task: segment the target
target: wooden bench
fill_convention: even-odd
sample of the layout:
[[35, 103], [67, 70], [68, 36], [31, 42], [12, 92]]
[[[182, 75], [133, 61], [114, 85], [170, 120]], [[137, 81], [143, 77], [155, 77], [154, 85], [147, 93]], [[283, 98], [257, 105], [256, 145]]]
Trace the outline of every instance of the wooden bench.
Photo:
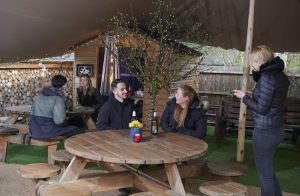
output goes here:
[[18, 129], [14, 128], [1, 126], [0, 129], [0, 161], [3, 161], [4, 162], [6, 158], [6, 154], [7, 144], [8, 138], [12, 135], [14, 135], [18, 133], [19, 131]]
[[[168, 190], [163, 193], [159, 193], [160, 196], [184, 196], [181, 194], [171, 190]], [[132, 196], [154, 196], [158, 195], [157, 193], [149, 192], [138, 192], [140, 193], [136, 193], [129, 195]], [[190, 196], [192, 194], [187, 193], [186, 196]]]
[[215, 162], [207, 162], [206, 166], [207, 168], [206, 172], [206, 176], [212, 179], [216, 180], [231, 181], [235, 178], [240, 176], [244, 174], [247, 169], [248, 168], [244, 165], [240, 163], [231, 162], [227, 161], [219, 161]]
[[[215, 127], [215, 133], [217, 141], [220, 141], [224, 136], [226, 130], [238, 125], [239, 118], [240, 104], [240, 99], [234, 98], [230, 100], [224, 100], [222, 101], [218, 111], [216, 112]], [[300, 99], [292, 98], [288, 98], [284, 110], [284, 128], [288, 131], [293, 131], [294, 137], [295, 143], [300, 132]], [[246, 120], [246, 129], [253, 130], [253, 118], [252, 111], [247, 107]]]
[[[59, 162], [62, 167], [65, 168], [67, 167], [74, 155], [73, 155], [66, 150], [62, 149], [64, 150], [60, 150], [52, 152], [51, 157], [51, 159], [54, 163], [55, 161]], [[99, 162], [91, 160], [87, 160], [87, 165], [88, 167], [99, 166], [101, 165], [97, 163]], [[126, 170], [123, 167], [121, 168], [124, 170]]]
[[247, 191], [247, 187], [241, 184], [235, 182], [229, 181], [204, 181], [206, 182], [202, 182], [199, 187], [199, 191], [203, 194], [209, 196], [246, 196]]
[[73, 155], [67, 151], [65, 150], [57, 150], [59, 151], [55, 151], [51, 154], [51, 158], [53, 161], [57, 161], [62, 164], [65, 165], [69, 163], [73, 157]]
[[[24, 130], [22, 130], [22, 134], [12, 135], [8, 137], [5, 143], [5, 147], [6, 146], [10, 143], [21, 144], [31, 145], [40, 146], [47, 146], [48, 148], [48, 163], [54, 164], [54, 162], [51, 157], [51, 155], [57, 148], [57, 144], [66, 137], [62, 136], [60, 136], [56, 138], [47, 139], [43, 140], [34, 139], [30, 138]], [[6, 154], [4, 154], [3, 157], [6, 157]], [[28, 129], [28, 125], [26, 125], [27, 127], [27, 131]], [[12, 125], [10, 126], [14, 126], [16, 125]], [[5, 159], [4, 160], [5, 162]]]
[[32, 164], [31, 164], [20, 166], [19, 171], [21, 177], [36, 180], [47, 179], [56, 175], [59, 174], [60, 170], [60, 167], [53, 165], [45, 163], [34, 163]]
[[38, 192], [38, 195], [43, 196], [90, 196], [92, 195], [92, 191], [88, 186], [77, 184], [67, 183], [65, 184], [53, 184], [41, 187]]
[[51, 181], [45, 181], [48, 180], [50, 178], [59, 174], [61, 170], [59, 169], [61, 168], [55, 165], [44, 163], [32, 163], [34, 164], [29, 164], [21, 166], [20, 165], [19, 172], [19, 173], [21, 177], [33, 180], [36, 184], [35, 189], [36, 194], [38, 195], [39, 188], [51, 182], [52, 183]]

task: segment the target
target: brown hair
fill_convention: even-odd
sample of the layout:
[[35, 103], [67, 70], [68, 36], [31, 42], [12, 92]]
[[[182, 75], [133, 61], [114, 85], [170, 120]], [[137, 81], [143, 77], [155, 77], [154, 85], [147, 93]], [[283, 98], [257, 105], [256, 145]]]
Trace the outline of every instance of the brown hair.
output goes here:
[[[80, 82], [83, 77], [84, 77], [88, 79], [88, 87], [87, 94], [90, 96], [93, 94], [94, 90], [92, 83], [92, 82], [89, 75], [83, 74], [85, 75], [81, 75], [80, 78]], [[80, 85], [79, 89], [78, 87], [79, 91], [79, 92], [83, 92], [83, 87]]]
[[274, 53], [268, 46], [264, 45], [260, 45], [251, 49], [250, 56], [250, 60], [253, 61], [258, 61], [262, 64], [263, 64], [273, 59], [274, 57]]
[[179, 127], [184, 127], [185, 118], [186, 118], [189, 108], [193, 102], [193, 101], [197, 95], [195, 91], [191, 86], [185, 85], [179, 87], [182, 91], [182, 93], [184, 97], [187, 96], [188, 98], [188, 100], [187, 107], [183, 108], [178, 104], [176, 104], [174, 114], [174, 118], [177, 123]]

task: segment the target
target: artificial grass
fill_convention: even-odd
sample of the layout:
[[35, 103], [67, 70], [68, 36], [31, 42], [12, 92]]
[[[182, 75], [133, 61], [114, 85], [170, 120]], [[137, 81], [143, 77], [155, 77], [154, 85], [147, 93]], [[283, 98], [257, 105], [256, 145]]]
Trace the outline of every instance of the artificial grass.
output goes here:
[[[278, 178], [280, 184], [283, 191], [287, 192], [300, 194], [300, 150], [296, 146], [292, 144], [287, 142], [283, 142], [279, 147], [276, 153], [274, 163], [274, 169]], [[220, 143], [216, 143], [213, 135], [214, 131], [214, 127], [208, 127], [208, 135], [204, 139], [208, 144], [208, 152], [201, 159], [209, 160], [210, 161], [225, 160], [236, 161], [236, 137], [226, 137]], [[30, 146], [14, 144], [9, 144], [7, 152], [7, 163], [27, 164], [37, 162], [47, 162], [47, 148], [45, 147]], [[237, 179], [236, 181], [241, 183], [247, 185], [259, 186], [258, 178], [255, 167], [254, 159], [252, 151], [252, 143], [251, 138], [247, 137], [245, 141], [245, 152], [243, 164], [245, 164], [248, 168], [245, 174]], [[63, 144], [59, 144], [59, 149], [63, 148]]]
[[[295, 145], [290, 142], [283, 141], [276, 152], [273, 167], [280, 184], [283, 191], [287, 192], [300, 194], [300, 181], [297, 179], [300, 179], [300, 151]], [[236, 155], [237, 137], [226, 137], [219, 143], [215, 143], [215, 137], [213, 137], [213, 127], [209, 127], [208, 136], [204, 139], [208, 144], [208, 151], [206, 155], [201, 158], [210, 161], [225, 160], [236, 161]], [[259, 186], [259, 182], [258, 177], [256, 171], [252, 149], [252, 142], [251, 137], [246, 137], [245, 144], [245, 151], [243, 164], [245, 164], [248, 168], [245, 174], [234, 181], [247, 185]]]

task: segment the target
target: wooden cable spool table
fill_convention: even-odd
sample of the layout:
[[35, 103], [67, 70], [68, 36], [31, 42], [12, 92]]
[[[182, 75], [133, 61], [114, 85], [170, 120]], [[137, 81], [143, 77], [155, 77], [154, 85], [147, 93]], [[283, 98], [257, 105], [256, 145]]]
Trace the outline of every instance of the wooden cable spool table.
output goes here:
[[[200, 157], [206, 153], [208, 147], [207, 143], [202, 140], [189, 136], [173, 133], [161, 133], [157, 136], [151, 136], [149, 132], [143, 132], [143, 141], [139, 143], [134, 143], [129, 140], [129, 130], [111, 130], [109, 131], [99, 131], [80, 134], [67, 139], [65, 142], [65, 149], [75, 156], [60, 179], [60, 183], [77, 180], [80, 174], [84, 168], [88, 159], [97, 161], [122, 164], [130, 168], [129, 164], [144, 164], [148, 165], [157, 164], [164, 164], [164, 169], [167, 175], [167, 179], [169, 182], [169, 188], [173, 191], [185, 195], [185, 191], [182, 183], [181, 176], [178, 169], [177, 164], [183, 162]], [[131, 173], [126, 173], [126, 177], [124, 173], [116, 173], [115, 176], [107, 176], [102, 181], [106, 186], [110, 186], [116, 188], [122, 188], [120, 184], [132, 185], [144, 191], [164, 192], [169, 189], [159, 183], [157, 183], [148, 179], [139, 173], [135, 173], [133, 177]], [[121, 181], [121, 177], [125, 178]], [[100, 183], [98, 179], [97, 183]]]

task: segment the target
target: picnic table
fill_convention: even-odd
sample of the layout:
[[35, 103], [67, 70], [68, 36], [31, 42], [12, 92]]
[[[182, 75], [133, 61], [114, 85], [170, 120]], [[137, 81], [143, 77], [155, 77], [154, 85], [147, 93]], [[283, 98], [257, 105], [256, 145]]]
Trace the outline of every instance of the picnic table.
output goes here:
[[[94, 110], [93, 108], [81, 106], [77, 106], [71, 111], [67, 110], [66, 114], [68, 117], [77, 116], [79, 115], [83, 120], [85, 124], [85, 128], [88, 129], [94, 129], [97, 127], [96, 126], [91, 117], [91, 114], [93, 114]], [[19, 106], [14, 106], [6, 107], [5, 110], [10, 113], [10, 117], [9, 118], [6, 122], [8, 124], [15, 124], [18, 118], [22, 115], [29, 117], [31, 113], [31, 105], [17, 105]]]
[[18, 129], [14, 128], [7, 127], [3, 126], [0, 126], [0, 161], [4, 161], [5, 160], [6, 150], [6, 146], [7, 148], [6, 144], [8, 137], [11, 135], [17, 134], [19, 131]]
[[[92, 181], [94, 185], [94, 190], [103, 191], [119, 188], [128, 187], [135, 187], [144, 191], [152, 191], [158, 193], [171, 190], [185, 196], [185, 192], [177, 164], [198, 158], [205, 154], [208, 147], [207, 143], [200, 139], [180, 134], [168, 132], [161, 133], [157, 136], [153, 136], [148, 132], [143, 132], [143, 141], [139, 143], [134, 143], [129, 140], [129, 130], [108, 130], [104, 131], [99, 131], [83, 133], [69, 138], [65, 141], [65, 149], [74, 155], [69, 165], [58, 182], [63, 183], [72, 181], [74, 183], [77, 179], [80, 184], [89, 183], [89, 187]], [[115, 163], [123, 165], [128, 171], [124, 173], [112, 172], [96, 179], [88, 179], [85, 181], [80, 181], [79, 177], [87, 162], [87, 160], [91, 160], [108, 163]], [[130, 164], [138, 164], [149, 165], [160, 164], [164, 165], [164, 169], [160, 172], [160, 176], [165, 171], [169, 185], [163, 186], [167, 183], [157, 181], [155, 176], [143, 175], [139, 172], [132, 172]]]

